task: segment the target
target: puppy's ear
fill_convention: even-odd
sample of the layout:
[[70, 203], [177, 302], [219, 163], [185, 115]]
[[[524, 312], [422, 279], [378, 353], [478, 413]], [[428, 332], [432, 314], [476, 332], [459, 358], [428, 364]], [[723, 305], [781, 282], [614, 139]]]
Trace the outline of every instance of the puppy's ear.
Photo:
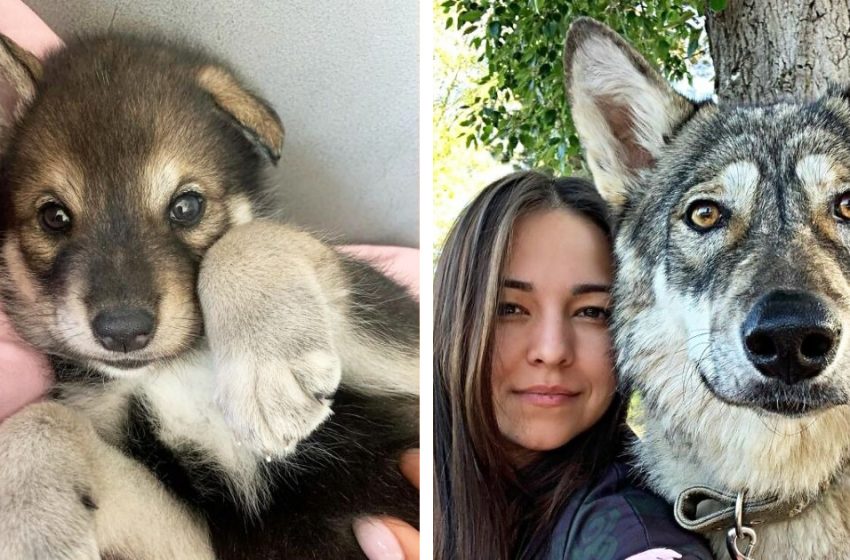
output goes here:
[[219, 108], [232, 116], [242, 129], [258, 142], [266, 151], [274, 164], [280, 158], [284, 137], [284, 130], [281, 120], [273, 109], [265, 102], [244, 88], [230, 72], [218, 66], [208, 65], [201, 68], [197, 74], [197, 81], [201, 88], [210, 94]]
[[18, 118], [29, 104], [35, 95], [37, 84], [42, 76], [42, 67], [37, 57], [24, 49], [4, 35], [0, 34], [0, 126], [6, 126]]
[[653, 166], [668, 136], [695, 112], [694, 104], [673, 90], [639, 53], [608, 27], [589, 18], [578, 18], [571, 26], [567, 36], [564, 55], [565, 82], [573, 119], [597, 187], [605, 199], [616, 208], [624, 204], [633, 181], [640, 170]]

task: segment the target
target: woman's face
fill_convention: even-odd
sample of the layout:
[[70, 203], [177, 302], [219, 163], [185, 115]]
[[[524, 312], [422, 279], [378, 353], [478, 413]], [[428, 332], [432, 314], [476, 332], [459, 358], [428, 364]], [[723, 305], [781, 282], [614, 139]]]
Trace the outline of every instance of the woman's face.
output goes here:
[[611, 402], [615, 391], [611, 345], [607, 324], [612, 276], [610, 246], [603, 232], [589, 220], [573, 212], [562, 210], [544, 210], [522, 217], [516, 223], [500, 297], [495, 339], [492, 380], [494, 405], [500, 432], [511, 442], [527, 450], [540, 451], [556, 449], [589, 428], [601, 417]]

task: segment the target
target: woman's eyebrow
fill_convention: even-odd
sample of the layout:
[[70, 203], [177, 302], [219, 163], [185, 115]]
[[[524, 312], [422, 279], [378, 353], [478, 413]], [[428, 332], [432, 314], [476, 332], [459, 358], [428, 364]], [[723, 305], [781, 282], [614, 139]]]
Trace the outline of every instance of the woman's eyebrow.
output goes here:
[[508, 278], [503, 281], [503, 286], [507, 288], [511, 288], [516, 289], [527, 292], [533, 291], [533, 284], [529, 282], [522, 281]]
[[572, 294], [575, 296], [591, 293], [610, 293], [611, 289], [611, 285], [601, 284], [580, 284], [573, 287]]
[[[591, 293], [610, 293], [611, 286], [606, 284], [580, 284], [573, 287], [571, 291], [574, 296], [576, 296]], [[527, 292], [532, 292], [534, 288], [533, 284], [530, 282], [508, 278], [503, 281], [503, 287], [516, 289]]]

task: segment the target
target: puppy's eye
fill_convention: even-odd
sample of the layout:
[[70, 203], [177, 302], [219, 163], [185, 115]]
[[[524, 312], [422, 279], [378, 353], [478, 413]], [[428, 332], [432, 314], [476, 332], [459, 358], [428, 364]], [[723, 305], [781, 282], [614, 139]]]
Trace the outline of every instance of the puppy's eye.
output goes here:
[[835, 217], [841, 221], [850, 221], [850, 191], [846, 191], [836, 196], [833, 205], [833, 213]]
[[39, 221], [42, 228], [49, 233], [62, 233], [66, 232], [70, 229], [72, 222], [70, 213], [65, 207], [58, 203], [54, 202], [48, 202], [39, 208]]
[[709, 200], [698, 200], [691, 203], [688, 207], [685, 213], [685, 223], [692, 229], [698, 232], [702, 233], [721, 226], [726, 222], [728, 212], [717, 203]]
[[173, 224], [185, 227], [192, 226], [198, 223], [202, 217], [204, 212], [205, 206], [203, 197], [197, 193], [193, 192], [186, 192], [173, 200], [169, 210], [169, 218]]

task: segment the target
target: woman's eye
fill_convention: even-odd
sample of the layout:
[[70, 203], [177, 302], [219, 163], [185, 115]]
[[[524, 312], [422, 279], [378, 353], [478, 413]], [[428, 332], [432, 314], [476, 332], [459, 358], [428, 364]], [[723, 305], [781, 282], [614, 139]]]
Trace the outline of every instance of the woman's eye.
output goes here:
[[583, 308], [578, 311], [577, 316], [584, 317], [592, 319], [598, 319], [608, 321], [611, 315], [610, 310], [602, 307], [596, 307], [592, 306]]
[[503, 317], [516, 316], [520, 315], [525, 314], [525, 310], [520, 306], [516, 304], [510, 303], [500, 303], [497, 310], [498, 315]]
[[186, 192], [173, 200], [169, 209], [169, 220], [176, 225], [185, 227], [192, 226], [198, 223], [203, 215], [205, 206], [203, 197], [199, 194], [194, 192]]

